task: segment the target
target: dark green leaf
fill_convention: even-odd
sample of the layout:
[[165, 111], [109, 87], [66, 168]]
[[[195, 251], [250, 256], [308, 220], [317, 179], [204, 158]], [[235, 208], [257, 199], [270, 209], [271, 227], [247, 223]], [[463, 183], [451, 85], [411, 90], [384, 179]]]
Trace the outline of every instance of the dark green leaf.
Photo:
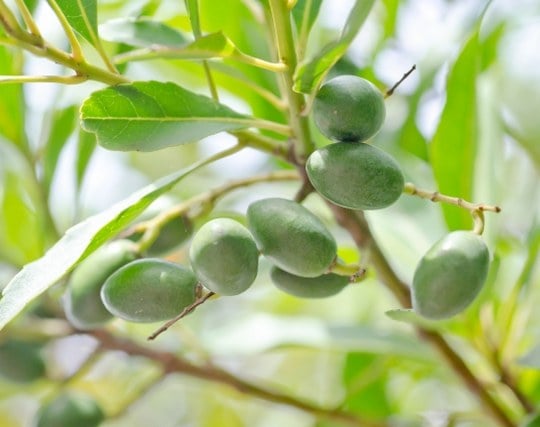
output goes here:
[[69, 137], [73, 133], [76, 123], [77, 110], [76, 106], [72, 106], [65, 109], [55, 111], [50, 119], [51, 127], [46, 141], [44, 147], [44, 158], [43, 162], [44, 182], [47, 193], [49, 192], [50, 187], [56, 168], [60, 154]]
[[339, 38], [335, 41], [325, 46], [316, 56], [305, 63], [299, 65], [295, 73], [295, 80], [294, 89], [299, 92], [309, 94], [319, 86], [330, 69], [345, 53], [353, 40], [360, 30], [368, 15], [375, 1], [373, 0], [357, 0], [349, 15], [345, 26]]
[[182, 34], [166, 24], [145, 18], [136, 18], [131, 17], [127, 18], [120, 18], [108, 21], [100, 26], [100, 37], [106, 40], [138, 47], [148, 47], [153, 45], [172, 46], [178, 46], [183, 45], [188, 42], [187, 38]]
[[97, 24], [97, 0], [56, 0], [59, 7], [65, 16], [71, 27], [93, 45], [96, 46], [99, 42]]
[[222, 131], [229, 131], [244, 128], [253, 123], [253, 119], [238, 113], [208, 97], [194, 93], [172, 83], [150, 82], [136, 82], [136, 83], [111, 87], [95, 92], [82, 104], [81, 115], [84, 130], [96, 133], [98, 143], [107, 149], [125, 151], [135, 150], [151, 151], [195, 141]]
[[[430, 145], [430, 158], [434, 173], [440, 192], [470, 200], [472, 195], [476, 150], [477, 128], [477, 107], [476, 80], [480, 67], [480, 54], [478, 36], [476, 31], [465, 45], [449, 73], [446, 88], [446, 101], [437, 130]], [[450, 230], [470, 228], [471, 224], [471, 217], [467, 210], [448, 205], [443, 205], [443, 214]]]

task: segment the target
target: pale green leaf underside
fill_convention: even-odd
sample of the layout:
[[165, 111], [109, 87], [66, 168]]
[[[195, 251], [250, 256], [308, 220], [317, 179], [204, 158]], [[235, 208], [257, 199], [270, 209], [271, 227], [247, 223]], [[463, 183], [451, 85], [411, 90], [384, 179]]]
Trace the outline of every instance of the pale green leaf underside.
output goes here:
[[95, 46], [99, 41], [97, 37], [97, 0], [56, 0], [59, 7], [64, 14], [71, 27], [75, 30], [89, 42]]
[[164, 178], [142, 189], [103, 212], [97, 214], [74, 226], [41, 258], [25, 266], [12, 280], [3, 291], [0, 301], [0, 330], [19, 313], [34, 299], [60, 280], [71, 270], [73, 266], [123, 229], [157, 198], [169, 190], [184, 177], [201, 166], [205, 162], [200, 162], [187, 169]]
[[81, 106], [81, 116], [83, 127], [87, 131], [95, 133], [99, 144], [110, 150], [131, 151], [152, 151], [195, 141], [220, 132], [236, 130], [250, 126], [253, 122], [252, 118], [238, 113], [208, 97], [191, 92], [175, 84], [151, 81], [115, 86], [94, 92]]
[[106, 40], [138, 47], [146, 47], [154, 45], [171, 46], [179, 46], [188, 42], [186, 37], [171, 27], [163, 23], [149, 20], [149, 19], [129, 17], [130, 18], [117, 18], [100, 25], [100, 37]]
[[306, 62], [299, 65], [295, 73], [294, 91], [309, 94], [319, 87], [325, 76], [332, 67], [345, 53], [364, 23], [375, 1], [376, 0], [357, 0], [349, 15], [345, 26], [339, 38], [325, 46], [317, 55]]

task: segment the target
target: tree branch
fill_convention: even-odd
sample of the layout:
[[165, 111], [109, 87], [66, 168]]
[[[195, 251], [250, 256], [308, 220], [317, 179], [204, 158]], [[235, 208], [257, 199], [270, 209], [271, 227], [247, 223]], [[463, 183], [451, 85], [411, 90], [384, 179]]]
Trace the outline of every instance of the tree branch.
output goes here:
[[118, 337], [104, 330], [97, 330], [89, 333], [99, 341], [101, 348], [105, 349], [122, 351], [130, 355], [146, 357], [160, 364], [165, 373], [181, 373], [201, 379], [224, 384], [242, 393], [261, 399], [275, 403], [290, 406], [309, 413], [317, 417], [334, 420], [350, 426], [363, 427], [388, 427], [387, 423], [364, 419], [340, 409], [322, 408], [311, 403], [254, 385], [230, 373], [212, 365], [197, 365], [181, 357], [168, 352], [157, 351], [140, 345], [130, 340]]

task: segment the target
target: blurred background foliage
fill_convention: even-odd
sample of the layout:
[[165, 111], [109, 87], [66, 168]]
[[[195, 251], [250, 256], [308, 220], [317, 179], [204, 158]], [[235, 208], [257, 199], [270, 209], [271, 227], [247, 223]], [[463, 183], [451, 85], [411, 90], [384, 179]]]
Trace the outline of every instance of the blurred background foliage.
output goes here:
[[[372, 80], [382, 91], [391, 86], [415, 63], [418, 68], [387, 101], [387, 121], [373, 142], [396, 156], [408, 180], [421, 187], [503, 207], [500, 214], [487, 216], [485, 236], [493, 258], [488, 284], [472, 307], [454, 319], [429, 325], [443, 333], [517, 423], [525, 415], [516, 398], [499, 379], [508, 374], [531, 403], [540, 402], [540, 295], [539, 247], [540, 243], [540, 121], [537, 114], [540, 95], [540, 4], [533, 0], [493, 0], [488, 6], [480, 0], [377, 0], [369, 18], [331, 74], [357, 74]], [[385, 313], [399, 305], [374, 276], [332, 298], [314, 301], [297, 299], [280, 292], [270, 284], [264, 260], [256, 284], [243, 295], [212, 300], [151, 344], [153, 349], [171, 351], [197, 362], [207, 360], [246, 380], [322, 407], [338, 407], [367, 418], [387, 420], [391, 426], [491, 426], [493, 422], [434, 349], [420, 340], [410, 325], [390, 319]], [[111, 205], [146, 184], [232, 143], [232, 137], [221, 133], [197, 143], [150, 153], [119, 153], [105, 151], [78, 127], [77, 110], [84, 97], [102, 85], [90, 82], [73, 87], [53, 84], [0, 85], [0, 286], [5, 285], [23, 265], [39, 257], [72, 224]], [[82, 390], [96, 397], [109, 417], [102, 426], [326, 427], [340, 425], [337, 420], [320, 418], [313, 413], [254, 398], [221, 384], [178, 374], [165, 375], [154, 362], [117, 351], [100, 351], [92, 337], [72, 334], [62, 319], [61, 297], [64, 284], [60, 282], [1, 333], [0, 347], [17, 339], [37, 345], [45, 363], [37, 378], [10, 379], [8, 361], [0, 355], [0, 426], [9, 427], [29, 426], [42, 400], [62, 389]], [[409, 284], [417, 262], [432, 244], [450, 230], [472, 227], [468, 212], [404, 196], [393, 207], [366, 214], [374, 234], [397, 274]], [[201, 26], [204, 32], [222, 31], [243, 51], [262, 58], [273, 57], [268, 45], [269, 29], [261, 24], [259, 0], [200, 0]], [[278, 89], [273, 73], [225, 60], [210, 64], [223, 103], [256, 116], [285, 122], [286, 118], [252, 83], [277, 95]], [[181, 201], [230, 180], [285, 167], [283, 163], [249, 148], [184, 180], [169, 196]], [[192, 29], [182, 1], [99, 0], [99, 17], [105, 39], [112, 20], [122, 17], [143, 17], [167, 23], [189, 38]], [[202, 93], [209, 94], [200, 63], [175, 60], [132, 62], [123, 70], [131, 79], [172, 81]], [[312, 1], [319, 7], [303, 56], [309, 58], [337, 36], [354, 1]], [[297, 185], [272, 183], [236, 191], [219, 201], [209, 216], [242, 216], [250, 201], [269, 196], [293, 197]], [[54, 64], [0, 45], [0, 74], [52, 74], [60, 69]], [[335, 223], [327, 206], [315, 195], [310, 195], [305, 204], [324, 219], [339, 241], [341, 257], [354, 263], [358, 256], [352, 240]], [[67, 42], [45, 2], [29, 2], [45, 36], [62, 47]], [[141, 343], [156, 325], [134, 325], [116, 319], [107, 329]], [[111, 52], [128, 52], [129, 45], [107, 41], [104, 47]], [[186, 246], [170, 255], [171, 259], [186, 263]], [[317, 146], [328, 143], [314, 130]], [[89, 45], [83, 45], [89, 56], [95, 55]], [[309, 1], [298, 1], [298, 12]]]

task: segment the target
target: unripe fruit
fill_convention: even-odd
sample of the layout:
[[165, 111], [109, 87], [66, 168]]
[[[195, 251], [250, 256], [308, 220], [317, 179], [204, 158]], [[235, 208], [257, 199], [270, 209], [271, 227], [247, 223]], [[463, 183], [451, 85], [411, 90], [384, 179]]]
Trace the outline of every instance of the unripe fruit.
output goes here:
[[363, 143], [355, 144], [338, 143], [328, 145], [312, 153], [306, 164], [306, 171], [309, 179], [314, 188], [325, 198], [337, 205], [351, 209], [369, 210], [387, 207], [396, 201], [401, 195], [404, 185], [404, 177], [398, 164], [392, 157], [377, 147]]
[[301, 205], [293, 201], [279, 198], [268, 198], [253, 203], [248, 207], [247, 214], [248, 226], [261, 252], [278, 267], [292, 274], [304, 277], [316, 277], [326, 273], [336, 256], [337, 245], [333, 237], [318, 217]]
[[289, 294], [303, 298], [323, 298], [335, 295], [341, 291], [349, 282], [348, 277], [342, 276], [332, 273], [325, 274], [317, 277], [306, 278], [293, 275], [276, 267], [272, 267], [270, 274], [271, 279], [277, 288]]
[[226, 218], [219, 218], [210, 221], [203, 225], [195, 234], [192, 241], [189, 253], [191, 264], [195, 274], [203, 285], [212, 291], [221, 295], [236, 295], [248, 289], [257, 277], [259, 253], [256, 244], [248, 230], [241, 224], [234, 220]]
[[101, 288], [108, 277], [122, 266], [136, 259], [137, 255], [133, 242], [126, 240], [117, 240], [98, 249], [79, 264], [72, 274], [68, 284], [65, 299], [65, 306], [66, 316], [73, 325], [80, 329], [91, 329], [99, 327], [112, 318], [111, 314], [103, 305], [100, 295]]
[[455, 231], [445, 236], [429, 249], [420, 261], [414, 274], [412, 289], [412, 304], [415, 311], [426, 318], [435, 319], [449, 318], [462, 311], [473, 301], [480, 291], [485, 281], [489, 265], [489, 253], [486, 245], [480, 236], [470, 231]]
[[[180, 216], [182, 217], [175, 218], [165, 224], [160, 230], [157, 238], [145, 252], [146, 255], [153, 257], [162, 256], [169, 253], [180, 246], [190, 238], [193, 232], [193, 225], [187, 216]], [[143, 232], [131, 234], [128, 238], [133, 241], [139, 240], [142, 236]]]
[[155, 322], [169, 319], [180, 313], [183, 309], [195, 302], [195, 290], [197, 279], [191, 270], [185, 267], [159, 259], [148, 258], [134, 261], [119, 269], [107, 279], [101, 290], [101, 298], [106, 308], [114, 315], [125, 320], [136, 322]]
[[93, 398], [79, 393], [66, 393], [58, 396], [53, 400], [45, 405], [38, 411], [35, 426], [38, 427], [97, 427], [105, 418], [103, 411]]
[[351, 75], [343, 75], [330, 80], [321, 87], [314, 100], [313, 107], [313, 118], [316, 125], [324, 135], [333, 140], [347, 142], [361, 142], [370, 138], [378, 132], [385, 120], [385, 107], [383, 95], [372, 83], [360, 77]]
[[0, 344], [0, 375], [8, 380], [16, 382], [30, 382], [38, 379], [45, 375], [46, 367], [41, 352], [42, 347], [39, 343], [16, 340], [10, 340]]

